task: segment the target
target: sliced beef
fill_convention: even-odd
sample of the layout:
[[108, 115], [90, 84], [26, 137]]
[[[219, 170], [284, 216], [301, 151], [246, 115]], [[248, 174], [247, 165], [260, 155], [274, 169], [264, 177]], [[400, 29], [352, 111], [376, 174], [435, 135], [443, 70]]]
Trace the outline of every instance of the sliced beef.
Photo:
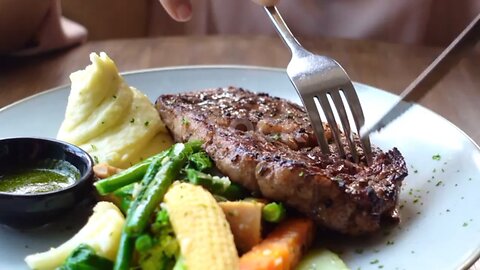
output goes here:
[[[389, 218], [395, 215], [398, 196], [402, 182], [408, 173], [402, 154], [395, 148], [384, 153], [378, 147], [373, 147], [373, 164], [365, 165], [365, 158], [360, 148], [361, 164], [352, 163], [350, 156], [340, 157], [335, 154], [324, 155], [317, 145], [311, 126], [304, 108], [286, 100], [270, 96], [262, 93], [258, 94], [238, 88], [230, 87], [173, 95], [161, 95], [155, 104], [163, 120], [176, 140], [182, 142], [194, 139], [204, 140], [204, 148], [214, 161], [219, 170], [232, 180], [269, 199], [281, 201], [314, 219], [318, 224], [342, 233], [355, 235], [373, 232], [379, 229], [384, 218]], [[330, 128], [325, 124], [327, 136], [332, 141]], [[334, 143], [331, 142], [332, 153], [336, 153]]]

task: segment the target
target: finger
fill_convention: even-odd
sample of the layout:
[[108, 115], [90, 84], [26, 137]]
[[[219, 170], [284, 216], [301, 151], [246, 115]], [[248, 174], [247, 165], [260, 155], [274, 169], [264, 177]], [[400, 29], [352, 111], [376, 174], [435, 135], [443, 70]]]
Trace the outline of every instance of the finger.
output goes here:
[[273, 6], [278, 4], [279, 0], [251, 0], [257, 4], [264, 6]]
[[177, 21], [184, 22], [190, 20], [190, 19], [192, 15], [192, 6], [190, 0], [159, 0], [160, 2], [167, 12], [173, 19]]

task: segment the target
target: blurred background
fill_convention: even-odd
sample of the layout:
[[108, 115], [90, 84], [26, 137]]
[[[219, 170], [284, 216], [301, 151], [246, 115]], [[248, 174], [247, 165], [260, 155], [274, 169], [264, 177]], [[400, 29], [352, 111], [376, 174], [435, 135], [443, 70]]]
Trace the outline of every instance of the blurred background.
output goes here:
[[[179, 23], [170, 18], [157, 0], [61, 0], [57, 2], [49, 0], [0, 0], [0, 52], [13, 51], [36, 45], [39, 33], [46, 19], [56, 12], [84, 27], [88, 32], [88, 40], [97, 40], [135, 38], [152, 36], [205, 35], [236, 35], [240, 34], [257, 35], [274, 35], [273, 29], [261, 8], [247, 0], [193, 0], [193, 19], [186, 23]], [[437, 46], [445, 46], [455, 37], [480, 10], [480, 0], [404, 0], [400, 1], [366, 0], [357, 1], [347, 0], [332, 1], [328, 0], [306, 0], [300, 1], [284, 0], [279, 3], [279, 8], [295, 34], [301, 37], [338, 37], [356, 39], [376, 40], [397, 43]]]
[[[469, 23], [480, 10], [480, 0], [409, 0], [395, 1], [373, 0], [352, 1], [310, 0], [280, 0], [279, 8], [293, 32], [301, 36], [319, 36], [367, 39], [438, 46], [446, 45]], [[62, 0], [61, 4], [64, 16], [84, 25], [88, 31], [90, 40], [166, 35], [201, 34], [274, 34], [272, 26], [261, 8], [246, 0], [194, 0], [192, 21], [185, 23], [175, 22], [168, 16], [157, 0]]]

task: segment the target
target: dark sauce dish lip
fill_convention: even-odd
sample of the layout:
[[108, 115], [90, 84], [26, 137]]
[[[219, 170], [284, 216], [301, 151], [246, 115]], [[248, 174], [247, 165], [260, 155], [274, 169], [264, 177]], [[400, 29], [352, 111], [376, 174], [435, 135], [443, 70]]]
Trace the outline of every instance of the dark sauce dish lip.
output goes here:
[[0, 171], [13, 168], [21, 168], [40, 160], [45, 159], [52, 159], [65, 161], [71, 164], [80, 172], [80, 176], [71, 184], [63, 188], [56, 190], [38, 193], [28, 194], [17, 194], [6, 192], [0, 192], [0, 222], [11, 227], [23, 229], [35, 228], [50, 222], [59, 217], [86, 199], [91, 199], [93, 196], [93, 168], [94, 162], [90, 155], [79, 147], [69, 143], [50, 138], [36, 137], [10, 137], [0, 139]]

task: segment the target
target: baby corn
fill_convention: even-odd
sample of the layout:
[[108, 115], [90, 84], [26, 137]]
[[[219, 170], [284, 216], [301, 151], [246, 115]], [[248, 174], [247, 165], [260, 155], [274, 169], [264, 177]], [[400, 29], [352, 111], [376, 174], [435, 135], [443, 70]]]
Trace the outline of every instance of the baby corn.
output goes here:
[[235, 270], [239, 269], [239, 260], [235, 246], [233, 237], [229, 225], [223, 212], [211, 194], [200, 186], [196, 186], [188, 183], [177, 183], [171, 187], [165, 196], [164, 200], [170, 219], [173, 228], [180, 245], [182, 255], [185, 259], [187, 269], [192, 270]]

